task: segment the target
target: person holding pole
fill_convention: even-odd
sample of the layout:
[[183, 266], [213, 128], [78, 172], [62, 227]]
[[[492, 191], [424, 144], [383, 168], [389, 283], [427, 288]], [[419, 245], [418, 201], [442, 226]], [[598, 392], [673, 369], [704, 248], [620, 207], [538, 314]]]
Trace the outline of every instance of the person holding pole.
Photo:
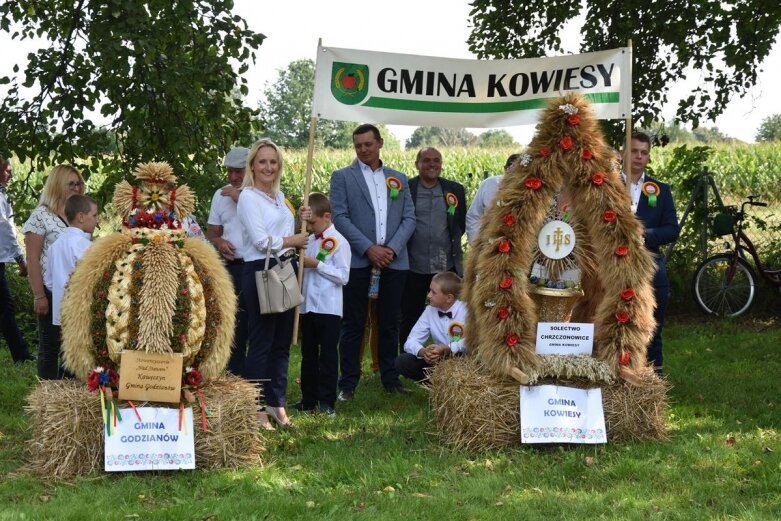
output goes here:
[[243, 249], [242, 228], [237, 213], [237, 204], [241, 190], [241, 186], [245, 176], [248, 151], [246, 147], [233, 147], [224, 158], [224, 165], [227, 170], [228, 184], [219, 189], [214, 193], [208, 218], [206, 236], [220, 254], [233, 281], [238, 304], [233, 347], [227, 369], [234, 375], [244, 376], [244, 368], [247, 346], [248, 327], [246, 307], [241, 289], [244, 261], [240, 253]]
[[644, 238], [646, 247], [656, 259], [657, 267], [653, 282], [656, 304], [654, 316], [657, 324], [653, 337], [649, 345], [647, 355], [648, 361], [652, 363], [657, 374], [663, 377], [662, 329], [671, 287], [667, 275], [664, 255], [660, 252], [660, 247], [675, 241], [678, 237], [679, 227], [674, 203], [670, 186], [646, 175], [645, 170], [650, 159], [651, 141], [648, 135], [642, 132], [633, 132], [631, 140], [630, 159], [631, 175], [630, 190], [632, 201], [632, 208], [638, 218], [644, 224]]
[[[272, 431], [271, 418], [281, 427], [290, 427], [291, 423], [285, 410], [290, 343], [293, 333], [294, 309], [279, 313], [261, 315], [254, 272], [263, 271], [268, 248], [281, 259], [290, 260], [296, 269], [295, 249], [306, 247], [308, 237], [306, 233], [295, 233], [295, 221], [293, 213], [286, 203], [284, 194], [279, 190], [283, 167], [283, 156], [278, 146], [268, 139], [261, 139], [252, 146], [248, 154], [246, 170], [237, 207], [237, 212], [242, 228], [242, 238], [243, 248], [239, 256], [244, 259], [242, 285], [248, 318], [249, 346], [245, 362], [244, 377], [250, 380], [263, 380], [263, 394], [266, 406], [260, 416], [261, 428]], [[309, 219], [312, 215], [302, 210], [302, 219]], [[276, 265], [276, 258], [269, 260], [269, 267]]]
[[361, 372], [360, 345], [366, 323], [369, 291], [376, 300], [378, 321], [378, 355], [382, 383], [388, 393], [405, 393], [410, 391], [401, 385], [395, 363], [398, 352], [399, 311], [403, 289], [409, 265], [406, 246], [415, 228], [415, 213], [406, 176], [383, 165], [380, 155], [383, 143], [379, 130], [374, 125], [363, 124], [353, 131], [353, 143], [357, 158], [352, 164], [333, 173], [330, 184], [330, 193], [333, 221], [337, 229], [347, 240], [351, 247], [352, 255], [349, 281], [343, 291], [343, 316], [339, 347], [341, 367], [338, 400], [345, 401], [354, 399]]

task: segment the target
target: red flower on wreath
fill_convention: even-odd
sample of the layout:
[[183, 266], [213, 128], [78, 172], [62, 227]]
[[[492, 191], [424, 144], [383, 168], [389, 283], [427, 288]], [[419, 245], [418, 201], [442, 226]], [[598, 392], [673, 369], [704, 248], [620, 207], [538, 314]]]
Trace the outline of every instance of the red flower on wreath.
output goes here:
[[497, 250], [501, 253], [509, 253], [511, 249], [511, 245], [509, 241], [506, 239], [501, 239], [498, 244]]
[[567, 117], [567, 119], [568, 123], [574, 126], [579, 124], [581, 120], [579, 115], [577, 114], [573, 114]]
[[535, 177], [529, 177], [525, 182], [525, 186], [530, 189], [535, 191], [540, 189], [543, 183], [542, 182], [539, 178]]
[[517, 335], [513, 333], [513, 334], [508, 335], [506, 338], [506, 344], [511, 347], [513, 347], [518, 344], [519, 339], [518, 335]]
[[498, 310], [497, 315], [500, 320], [505, 320], [509, 317], [510, 313], [510, 311], [508, 307], [500, 307]]
[[100, 373], [94, 370], [89, 372], [87, 379], [87, 387], [90, 392], [94, 392], [98, 389], [100, 381]]
[[203, 384], [203, 378], [200, 372], [196, 368], [192, 367], [187, 367], [185, 375], [185, 381], [188, 385], [197, 386]]
[[504, 289], [508, 289], [512, 287], [513, 282], [513, 278], [511, 277], [504, 277], [500, 282], [499, 284], [500, 288]]
[[620, 293], [621, 298], [625, 301], [630, 301], [634, 298], [635, 294], [635, 291], [631, 288], [627, 288]]
[[619, 245], [615, 250], [615, 255], [616, 255], [620, 257], [625, 257], [628, 253], [628, 249], [626, 245]]
[[626, 324], [630, 320], [630, 316], [627, 312], [623, 311], [620, 311], [615, 314], [616, 321], [622, 324]]
[[103, 276], [104, 279], [107, 279], [111, 277], [111, 273], [107, 271], [104, 271]]
[[514, 216], [510, 213], [503, 215], [503, 223], [507, 226], [511, 226], [515, 224], [516, 220]]
[[630, 353], [625, 351], [623, 351], [619, 354], [618, 359], [618, 361], [619, 365], [624, 366], [629, 365], [630, 361]]
[[606, 222], [613, 222], [616, 220], [617, 216], [616, 212], [612, 210], [606, 210], [603, 214], [603, 220]]
[[545, 157], [546, 157], [550, 156], [550, 152], [551, 153], [548, 147], [542, 147], [539, 151], [540, 156]]
[[105, 298], [106, 296], [106, 292], [102, 290], [101, 290], [97, 292], [97, 297], [101, 299]]
[[571, 149], [573, 145], [573, 141], [571, 137], [567, 136], [562, 139], [559, 143], [562, 149], [566, 150], [570, 150]]
[[584, 149], [582, 153], [582, 159], [587, 160], [591, 160], [593, 157], [593, 152], [589, 149]]
[[185, 288], [180, 291], [181, 295], [188, 295], [189, 293], [189, 289]]
[[598, 186], [601, 186], [604, 182], [605, 179], [604, 174], [600, 173], [597, 173], [593, 174], [591, 179], [592, 183]]

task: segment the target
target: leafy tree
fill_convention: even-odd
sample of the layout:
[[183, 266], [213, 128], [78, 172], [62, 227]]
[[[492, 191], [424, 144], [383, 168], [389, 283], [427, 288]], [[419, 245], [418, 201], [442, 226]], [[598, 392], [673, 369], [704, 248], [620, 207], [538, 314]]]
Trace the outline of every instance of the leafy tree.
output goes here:
[[516, 145], [511, 134], [505, 130], [493, 129], [484, 132], [478, 135], [475, 144], [480, 147], [486, 148], [501, 147], [507, 147]]
[[463, 128], [423, 127], [418, 127], [407, 140], [405, 148], [409, 150], [426, 146], [467, 146], [473, 144], [476, 139], [475, 135]]
[[[581, 52], [596, 51], [624, 46], [629, 38], [633, 40], [633, 92], [634, 116], [638, 123], [647, 126], [656, 119], [667, 102], [670, 88], [682, 79], [690, 66], [701, 76], [698, 86], [678, 104], [676, 118], [697, 127], [701, 120], [712, 120], [722, 113], [734, 95], [744, 95], [756, 82], [759, 65], [769, 54], [778, 34], [781, 23], [781, 4], [763, 0], [681, 1], [671, 8], [669, 3], [650, 0], [638, 0], [628, 4], [621, 0], [563, 0], [559, 2], [528, 2], [521, 0], [473, 0], [470, 14], [473, 28], [468, 40], [470, 50], [482, 58], [526, 58], [543, 56], [549, 53], [562, 53], [561, 36], [568, 22], [584, 14], [586, 22], [579, 31], [583, 38]], [[610, 126], [612, 136], [620, 137], [620, 122], [613, 122]]]
[[[0, 29], [7, 32], [14, 26], [13, 39], [43, 38], [44, 45], [29, 55], [23, 80], [18, 79], [19, 65], [13, 68], [14, 75], [0, 77], [0, 83], [9, 87], [0, 107], [0, 153], [31, 160], [28, 178], [58, 162], [74, 162], [87, 177], [99, 172], [102, 183], [96, 192], [100, 203], [108, 200], [117, 181], [128, 175], [139, 161], [167, 160], [179, 177], [194, 188], [204, 207], [221, 171], [221, 159], [228, 148], [252, 135], [253, 112], [234, 93], [247, 94], [248, 89], [243, 76], [265, 36], [249, 30], [245, 20], [232, 14], [232, 0], [198, 1], [141, 0], [132, 2], [87, 0], [64, 2], [57, 0], [20, 0], [0, 3]], [[94, 121], [98, 116], [109, 121], [101, 131]]]
[[[314, 84], [315, 80], [315, 63], [309, 59], [302, 59], [291, 62], [286, 69], [280, 69], [275, 83], [264, 91], [265, 100], [261, 103], [260, 111], [263, 134], [286, 148], [304, 148], [308, 147]], [[347, 148], [352, 146], [351, 134], [355, 125], [350, 122], [318, 119], [315, 137], [317, 147]]]
[[776, 114], [764, 118], [759, 128], [755, 137], [756, 141], [761, 142], [781, 141], [781, 114]]

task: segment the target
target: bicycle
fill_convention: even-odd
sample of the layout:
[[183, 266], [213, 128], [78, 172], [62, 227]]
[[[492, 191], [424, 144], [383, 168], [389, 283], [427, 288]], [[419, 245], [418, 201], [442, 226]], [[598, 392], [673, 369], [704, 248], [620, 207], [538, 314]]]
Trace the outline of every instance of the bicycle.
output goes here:
[[741, 315], [750, 307], [757, 293], [757, 274], [747, 259], [751, 259], [764, 280], [771, 286], [781, 289], [781, 269], [771, 269], [762, 262], [753, 243], [743, 229], [743, 223], [746, 216], [745, 206], [767, 207], [767, 203], [756, 200], [758, 196], [748, 196], [748, 200], [742, 203], [739, 213], [734, 207], [724, 207], [724, 211], [715, 217], [713, 229], [715, 235], [731, 235], [733, 241], [724, 243], [728, 251], [706, 258], [696, 269], [693, 284], [693, 291], [696, 302], [705, 313], [722, 317], [733, 317]]

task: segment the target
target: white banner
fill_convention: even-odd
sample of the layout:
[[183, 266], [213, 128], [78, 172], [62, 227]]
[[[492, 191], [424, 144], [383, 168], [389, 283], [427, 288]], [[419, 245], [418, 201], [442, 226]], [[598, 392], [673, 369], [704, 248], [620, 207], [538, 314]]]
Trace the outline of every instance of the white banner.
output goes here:
[[537, 326], [536, 349], [537, 354], [578, 355], [591, 355], [593, 348], [594, 327], [593, 323], [556, 323], [540, 322]]
[[631, 47], [576, 55], [515, 60], [471, 60], [397, 54], [326, 47], [319, 47], [318, 51], [312, 116], [318, 118], [389, 124], [491, 128], [536, 123], [539, 111], [545, 108], [549, 99], [568, 93], [580, 94], [589, 99], [599, 119], [625, 119], [631, 114]]
[[586, 390], [552, 385], [531, 386], [520, 386], [521, 441], [528, 444], [557, 443], [598, 444], [607, 442], [601, 388], [590, 389]]
[[184, 409], [183, 428], [179, 431], [179, 412], [178, 408], [154, 407], [138, 407], [140, 421], [132, 409], [122, 409], [122, 421], [118, 420], [115, 432], [108, 436], [104, 428], [105, 448], [105, 470], [109, 472], [125, 472], [129, 471], [195, 469], [195, 461], [193, 418], [192, 408]]

